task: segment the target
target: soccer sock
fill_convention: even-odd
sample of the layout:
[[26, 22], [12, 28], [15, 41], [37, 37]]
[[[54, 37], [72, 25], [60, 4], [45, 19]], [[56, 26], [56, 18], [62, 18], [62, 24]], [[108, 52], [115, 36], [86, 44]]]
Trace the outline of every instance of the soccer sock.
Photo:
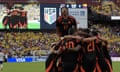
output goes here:
[[3, 65], [0, 65], [0, 70], [3, 70]]
[[3, 65], [1, 65], [1, 68], [3, 68]]

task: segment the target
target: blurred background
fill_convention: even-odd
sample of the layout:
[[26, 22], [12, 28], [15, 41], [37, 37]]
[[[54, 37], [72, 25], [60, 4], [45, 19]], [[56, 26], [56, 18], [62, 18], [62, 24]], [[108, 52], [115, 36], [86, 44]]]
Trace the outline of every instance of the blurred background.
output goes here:
[[[20, 71], [25, 72], [27, 71], [32, 72], [36, 70], [36, 72], [43, 72], [45, 71], [44, 66], [44, 62], [49, 54], [49, 50], [52, 43], [59, 40], [59, 38], [56, 34], [55, 27], [55, 22], [57, 18], [60, 14], [60, 7], [65, 6], [69, 8], [69, 14], [74, 16], [76, 19], [77, 23], [77, 27], [78, 29], [83, 28], [83, 29], [90, 28], [95, 28], [101, 31], [103, 38], [104, 36], [107, 40], [108, 38], [109, 46], [109, 52], [113, 61], [113, 67], [114, 72], [120, 72], [119, 65], [120, 67], [120, 32], [120, 0], [48, 0], [0, 0], [0, 48], [5, 54], [5, 61], [4, 72], [18, 72]], [[22, 12], [26, 12], [25, 18], [25, 22], [22, 24], [21, 19], [21, 13], [24, 13]], [[11, 24], [16, 21], [16, 25], [15, 29], [14, 27], [10, 28], [10, 24]], [[13, 14], [16, 14], [18, 20], [12, 19]], [[29, 67], [30, 65], [25, 64], [29, 62], [30, 62], [32, 67]], [[20, 66], [19, 66], [18, 62], [24, 64]], [[25, 67], [21, 67], [23, 66], [27, 66], [30, 68]], [[23, 71], [20, 69], [23, 68]], [[13, 67], [17, 67], [16, 69]]]

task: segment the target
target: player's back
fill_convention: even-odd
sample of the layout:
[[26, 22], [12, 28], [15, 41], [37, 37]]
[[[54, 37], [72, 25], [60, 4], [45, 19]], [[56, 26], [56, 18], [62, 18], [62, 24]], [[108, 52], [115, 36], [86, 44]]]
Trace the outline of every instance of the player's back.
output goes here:
[[82, 64], [81, 68], [84, 68], [80, 70], [84, 70], [86, 72], [94, 72], [96, 63], [96, 52], [94, 46], [94, 41], [87, 43], [85, 42], [83, 43], [82, 48], [82, 63], [80, 64]]
[[84, 42], [83, 44], [82, 51], [83, 49], [83, 54], [84, 58], [92, 59], [93, 56], [93, 59], [96, 55], [95, 52], [96, 54], [94, 46], [94, 41], [93, 41], [88, 43]]
[[[62, 57], [63, 61], [68, 62], [74, 62], [75, 61], [76, 63], [77, 59], [76, 59], [78, 56], [78, 52], [74, 51], [71, 51], [67, 50], [63, 53]], [[66, 40], [65, 43], [65, 48], [75, 48], [79, 43], [79, 41], [78, 43], [76, 39], [68, 39], [70, 40]], [[67, 58], [66, 59], [66, 57], [67, 57]]]

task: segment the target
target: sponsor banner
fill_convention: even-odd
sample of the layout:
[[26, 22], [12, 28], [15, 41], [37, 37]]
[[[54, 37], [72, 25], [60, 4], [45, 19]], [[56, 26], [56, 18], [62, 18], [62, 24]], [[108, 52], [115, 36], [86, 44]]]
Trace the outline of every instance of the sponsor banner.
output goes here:
[[9, 58], [8, 57], [7, 62], [39, 62], [44, 61], [42, 62], [46, 61], [46, 60], [48, 56], [27, 56], [24, 58]]
[[[29, 56], [31, 57], [21, 58], [9, 58], [8, 57], [7, 62], [12, 62], [10, 63], [15, 62], [45, 62], [48, 56], [40, 56], [42, 57], [34, 56]], [[120, 61], [120, 57], [111, 57], [112, 61], [116, 62], [114, 61]]]
[[111, 57], [112, 61], [120, 61], [120, 57]]
[[7, 62], [32, 62], [33, 60], [33, 58], [9, 58], [8, 57]]
[[48, 56], [42, 56], [40, 57], [33, 57], [33, 62], [41, 62], [41, 61], [45, 62]]

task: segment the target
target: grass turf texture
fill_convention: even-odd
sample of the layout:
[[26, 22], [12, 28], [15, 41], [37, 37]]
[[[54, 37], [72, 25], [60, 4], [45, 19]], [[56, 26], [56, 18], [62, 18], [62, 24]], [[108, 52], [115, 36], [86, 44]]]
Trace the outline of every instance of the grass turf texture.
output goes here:
[[[2, 72], [45, 72], [45, 63], [43, 62], [33, 62], [31, 63], [4, 63], [4, 68]], [[113, 72], [120, 72], [120, 62], [113, 62]]]
[[44, 62], [33, 62], [31, 63], [4, 63], [4, 67], [3, 72], [45, 72], [45, 66]]
[[[36, 22], [37, 23], [33, 22], [29, 22], [28, 25], [28, 29], [40, 29], [40, 23]], [[1, 22], [0, 24], [0, 29], [4, 29], [3, 25], [2, 24]], [[8, 26], [7, 29], [9, 28]]]

